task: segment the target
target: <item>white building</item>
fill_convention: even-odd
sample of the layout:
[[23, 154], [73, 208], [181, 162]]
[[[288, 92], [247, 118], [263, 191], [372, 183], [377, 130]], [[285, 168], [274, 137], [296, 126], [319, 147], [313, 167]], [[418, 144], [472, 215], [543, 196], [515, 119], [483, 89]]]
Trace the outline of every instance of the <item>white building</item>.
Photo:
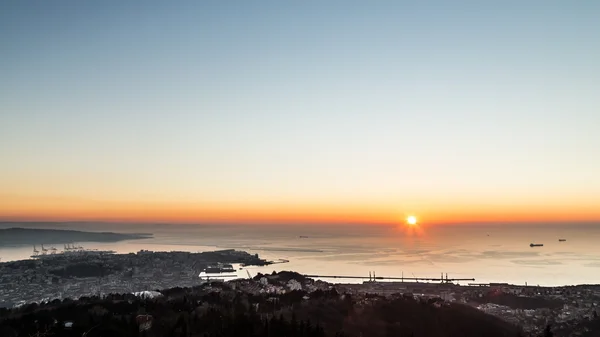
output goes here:
[[293, 279], [288, 281], [287, 286], [291, 291], [298, 290], [302, 290], [302, 285], [297, 281]]

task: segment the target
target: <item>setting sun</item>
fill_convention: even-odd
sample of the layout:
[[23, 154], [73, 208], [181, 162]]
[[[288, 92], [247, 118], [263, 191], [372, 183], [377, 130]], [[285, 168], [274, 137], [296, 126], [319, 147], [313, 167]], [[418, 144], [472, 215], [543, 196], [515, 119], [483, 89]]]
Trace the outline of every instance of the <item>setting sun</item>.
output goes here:
[[410, 226], [415, 225], [417, 224], [417, 218], [414, 216], [408, 216], [406, 220], [407, 224], [412, 225]]

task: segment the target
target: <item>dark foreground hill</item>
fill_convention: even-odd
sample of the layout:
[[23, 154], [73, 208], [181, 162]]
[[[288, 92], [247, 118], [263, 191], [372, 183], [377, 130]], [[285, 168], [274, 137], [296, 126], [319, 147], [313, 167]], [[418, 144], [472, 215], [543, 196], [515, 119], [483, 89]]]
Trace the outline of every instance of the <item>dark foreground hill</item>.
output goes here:
[[30, 245], [53, 244], [66, 244], [76, 242], [113, 242], [125, 240], [140, 239], [151, 237], [151, 234], [127, 234], [107, 232], [87, 232], [71, 230], [40, 229], [30, 228], [9, 228], [7, 229], [0, 229], [0, 246], [15, 245]]
[[[291, 337], [357, 336], [372, 337], [387, 336], [404, 337], [513, 337], [522, 336], [518, 328], [468, 306], [456, 305], [446, 305], [434, 300], [425, 301], [407, 297], [384, 298], [379, 296], [357, 297], [338, 293], [335, 289], [326, 291], [318, 290], [309, 294], [302, 291], [294, 291], [280, 295], [251, 293], [233, 289], [229, 283], [192, 288], [178, 288], [162, 291], [164, 296], [152, 299], [143, 299], [130, 295], [110, 295], [104, 298], [82, 298], [78, 301], [58, 300], [40, 306], [33, 304], [11, 311], [0, 309], [0, 337], [31, 336], [42, 332], [49, 336], [81, 336], [87, 332], [87, 336], [115, 336], [234, 337], [284, 336]], [[139, 321], [147, 314], [152, 316], [152, 327], [146, 331], [139, 333]]]

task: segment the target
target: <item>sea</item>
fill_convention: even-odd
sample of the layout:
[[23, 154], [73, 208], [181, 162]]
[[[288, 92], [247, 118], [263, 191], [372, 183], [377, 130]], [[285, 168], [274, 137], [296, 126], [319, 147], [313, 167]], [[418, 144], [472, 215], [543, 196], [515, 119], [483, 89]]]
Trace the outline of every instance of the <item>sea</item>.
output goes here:
[[[380, 225], [231, 225], [112, 224], [102, 223], [1, 223], [0, 228], [19, 227], [69, 229], [88, 231], [109, 231], [127, 233], [153, 233], [153, 238], [110, 243], [84, 242], [75, 243], [88, 249], [113, 250], [119, 253], [137, 252], [141, 250], [199, 252], [226, 249], [243, 250], [269, 260], [285, 259], [290, 262], [260, 267], [250, 267], [237, 271], [240, 277], [285, 270], [311, 275], [336, 276], [358, 276], [364, 279], [322, 278], [329, 282], [354, 283], [369, 279], [370, 272], [378, 277], [400, 277], [437, 278], [444, 277], [476, 280], [458, 282], [459, 284], [478, 283], [502, 283], [550, 286], [585, 284], [600, 284], [600, 223], [572, 224], [461, 224], [432, 226]], [[32, 254], [33, 246], [0, 247], [1, 262], [29, 259]], [[64, 248], [62, 243], [43, 242], [46, 247]], [[530, 243], [544, 244], [540, 247], [530, 247]]]

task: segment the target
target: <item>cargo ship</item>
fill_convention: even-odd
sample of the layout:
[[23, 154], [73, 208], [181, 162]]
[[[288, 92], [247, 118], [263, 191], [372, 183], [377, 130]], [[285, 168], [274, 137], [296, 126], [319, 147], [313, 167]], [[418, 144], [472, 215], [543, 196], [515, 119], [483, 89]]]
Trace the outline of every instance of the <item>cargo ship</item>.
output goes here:
[[542, 244], [531, 243], [530, 246], [531, 247], [541, 247], [544, 245]]
[[567, 240], [565, 239], [560, 239], [557, 241], [561, 242], [565, 242]]

